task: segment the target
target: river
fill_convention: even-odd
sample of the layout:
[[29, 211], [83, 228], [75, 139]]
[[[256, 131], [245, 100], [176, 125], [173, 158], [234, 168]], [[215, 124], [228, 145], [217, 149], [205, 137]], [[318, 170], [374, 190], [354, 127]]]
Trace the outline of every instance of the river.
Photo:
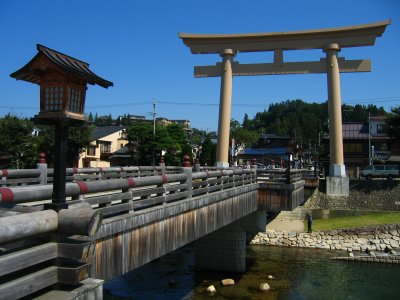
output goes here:
[[[194, 268], [194, 253], [196, 247], [192, 244], [187, 246], [120, 277], [104, 285], [104, 299], [109, 300], [136, 299], [152, 300], [175, 299], [244, 299], [360, 299], [364, 300], [373, 299], [400, 299], [400, 265], [335, 261], [328, 259], [333, 256], [342, 256], [347, 253], [340, 251], [331, 251], [319, 249], [294, 248], [271, 246], [247, 246], [247, 271], [242, 274], [235, 274], [199, 271]], [[223, 287], [219, 282], [226, 278], [231, 278], [235, 280], [235, 286]], [[213, 297], [206, 294], [205, 290], [212, 283], [218, 291]], [[271, 288], [268, 292], [261, 292], [257, 289], [262, 282], [267, 282]], [[268, 275], [272, 275], [275, 279], [267, 279]]]

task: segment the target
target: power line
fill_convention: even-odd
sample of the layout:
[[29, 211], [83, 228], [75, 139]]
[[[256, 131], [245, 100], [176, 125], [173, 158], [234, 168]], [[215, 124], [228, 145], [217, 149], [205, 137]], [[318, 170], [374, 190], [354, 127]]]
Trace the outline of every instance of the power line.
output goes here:
[[[342, 100], [342, 104], [353, 103], [360, 103], [358, 104], [367, 103], [383, 103], [400, 102], [400, 96], [395, 97], [386, 97], [378, 98], [360, 99]], [[99, 105], [92, 105], [86, 106], [87, 109], [108, 108], [125, 106], [129, 106], [136, 105], [134, 106], [143, 105], [147, 105], [153, 103], [150, 101], [140, 101], [136, 102], [128, 102], [118, 103]], [[158, 104], [168, 105], [191, 106], [219, 106], [219, 103], [213, 103], [195, 102], [189, 101], [185, 102], [173, 101], [157, 101]], [[238, 107], [266, 107], [270, 102], [270, 101], [263, 103], [237, 103], [233, 102], [231, 106]], [[0, 109], [6, 109], [37, 110], [37, 107], [21, 106], [9, 106], [1, 105]]]

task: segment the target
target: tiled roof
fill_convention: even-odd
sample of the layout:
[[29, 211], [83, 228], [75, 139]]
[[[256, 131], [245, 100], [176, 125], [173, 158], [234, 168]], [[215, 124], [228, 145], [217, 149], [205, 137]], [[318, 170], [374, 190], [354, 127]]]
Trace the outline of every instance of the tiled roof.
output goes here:
[[57, 65], [69, 73], [73, 73], [77, 76], [85, 79], [88, 83], [93, 85], [96, 84], [105, 88], [108, 88], [109, 86], [113, 86], [113, 83], [104, 79], [100, 77], [94, 73], [89, 69], [89, 64], [80, 60], [54, 50], [39, 44], [38, 43], [37, 48], [38, 52], [33, 59], [29, 62], [23, 67], [17, 71], [11, 74], [10, 76], [17, 79], [31, 82], [36, 84], [40, 84], [40, 73], [38, 73], [38, 70], [32, 70], [31, 67], [34, 62], [42, 56], [44, 56]]
[[342, 125], [343, 139], [368, 139], [368, 132], [369, 134], [368, 127], [368, 123], [344, 123]]
[[92, 134], [92, 138], [93, 140], [97, 140], [114, 133], [119, 131], [122, 130], [126, 129], [126, 126], [100, 126], [95, 128]]
[[286, 148], [278, 148], [264, 149], [260, 149], [246, 148], [244, 149], [237, 154], [240, 155], [282, 155], [286, 154]]

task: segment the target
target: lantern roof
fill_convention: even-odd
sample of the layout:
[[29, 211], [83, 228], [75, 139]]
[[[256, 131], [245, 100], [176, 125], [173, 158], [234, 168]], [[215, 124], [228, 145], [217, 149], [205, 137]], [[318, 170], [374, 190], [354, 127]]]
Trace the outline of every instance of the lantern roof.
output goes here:
[[38, 64], [37, 62], [44, 59], [51, 63], [55, 64], [63, 72], [80, 78], [93, 85], [96, 84], [105, 88], [113, 85], [113, 83], [98, 76], [89, 69], [89, 64], [77, 59], [62, 53], [39, 44], [37, 44], [38, 53], [23, 67], [10, 75], [12, 77], [18, 80], [22, 80], [38, 84], [40, 84], [40, 78], [48, 66], [47, 64]]

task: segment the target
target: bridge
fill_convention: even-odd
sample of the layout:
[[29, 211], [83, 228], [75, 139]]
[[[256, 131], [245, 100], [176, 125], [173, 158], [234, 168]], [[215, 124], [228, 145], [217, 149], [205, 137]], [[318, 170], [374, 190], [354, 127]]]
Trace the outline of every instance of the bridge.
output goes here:
[[102, 299], [102, 283], [130, 271], [196, 240], [196, 264], [198, 268], [240, 272], [245, 270], [246, 233], [265, 231], [266, 211], [291, 210], [304, 201], [304, 171], [292, 170], [290, 174], [280, 171], [257, 170], [256, 165], [249, 169], [225, 169], [193, 167], [143, 167], [67, 169], [66, 195], [70, 208], [58, 211], [44, 209], [45, 204], [52, 200], [52, 170], [45, 164], [38, 164], [38, 168], [29, 170], [0, 170], [0, 286], [0, 299], [20, 298], [28, 296], [32, 298]]

